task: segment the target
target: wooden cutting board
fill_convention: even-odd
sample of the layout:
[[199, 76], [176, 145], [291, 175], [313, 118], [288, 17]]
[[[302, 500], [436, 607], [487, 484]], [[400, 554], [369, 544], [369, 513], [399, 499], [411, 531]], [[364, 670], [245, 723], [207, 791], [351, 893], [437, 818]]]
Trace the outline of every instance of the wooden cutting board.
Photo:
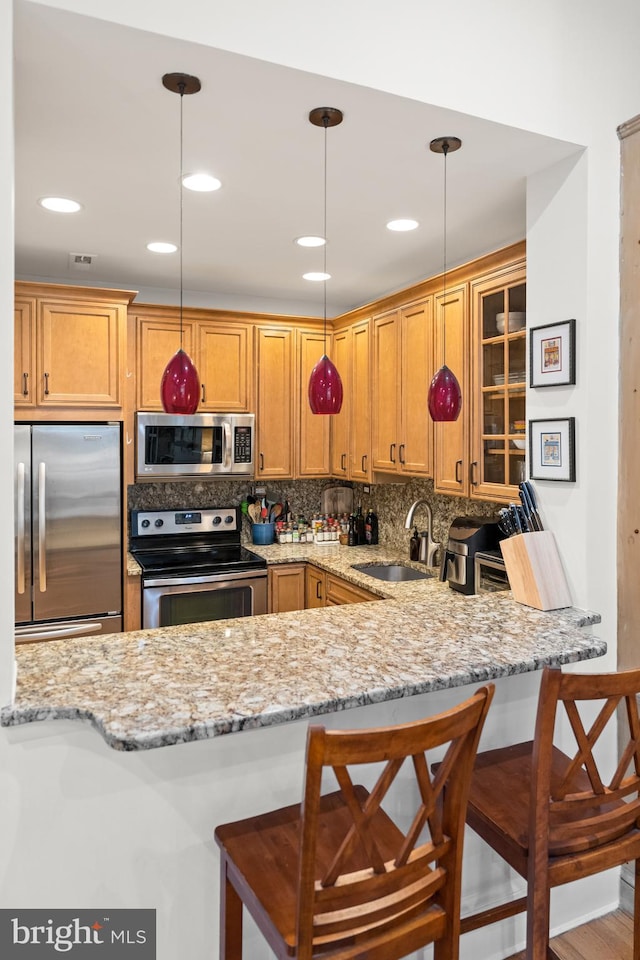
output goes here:
[[352, 514], [354, 506], [354, 493], [353, 488], [344, 486], [332, 486], [324, 489], [321, 498], [321, 512], [324, 514], [331, 514], [340, 515], [344, 513]]

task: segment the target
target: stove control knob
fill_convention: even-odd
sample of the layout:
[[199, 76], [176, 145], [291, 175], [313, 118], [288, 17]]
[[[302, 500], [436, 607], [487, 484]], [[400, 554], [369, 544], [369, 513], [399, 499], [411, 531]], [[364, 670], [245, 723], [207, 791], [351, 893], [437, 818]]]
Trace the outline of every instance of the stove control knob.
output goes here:
[[147, 519], [145, 519], [141, 521], [141, 527], [146, 529], [147, 528], [150, 526], [150, 521]]
[[225, 524], [229, 524], [233, 523], [235, 519], [233, 515], [227, 515], [225, 518]]
[[159, 528], [163, 526], [164, 525], [164, 521], [161, 519], [159, 518], [155, 520], [155, 526]]
[[221, 523], [221, 517], [218, 515], [213, 518], [213, 523], [215, 527]]

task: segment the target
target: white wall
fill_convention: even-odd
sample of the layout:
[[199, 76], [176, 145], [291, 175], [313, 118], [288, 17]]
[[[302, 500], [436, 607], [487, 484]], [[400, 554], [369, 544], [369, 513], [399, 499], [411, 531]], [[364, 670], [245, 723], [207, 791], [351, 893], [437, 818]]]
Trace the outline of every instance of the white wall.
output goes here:
[[[545, 513], [559, 540], [577, 604], [602, 611], [604, 623], [598, 632], [612, 644], [607, 666], [615, 666], [615, 541], [618, 289], [618, 147], [615, 126], [639, 112], [640, 69], [636, 50], [640, 33], [640, 6], [636, 0], [521, 0], [433, 2], [429, 0], [351, 0], [327, 0], [321, 5], [300, 0], [245, 0], [133, 3], [128, 0], [53, 0], [53, 5], [359, 83], [583, 144], [587, 150], [573, 162], [538, 174], [528, 185], [528, 273], [529, 319], [542, 323], [575, 316], [578, 322], [578, 383], [575, 388], [530, 392], [530, 416], [575, 415], [578, 421], [578, 483], [539, 485]], [[222, 807], [206, 806], [218, 791], [216, 765], [239, 750], [253, 752], [263, 735], [274, 764], [282, 763], [286, 784], [281, 790], [273, 773], [265, 796], [258, 776], [241, 763], [227, 784], [251, 801], [278, 802], [294, 787], [299, 748], [296, 730], [237, 735], [227, 742], [169, 748], [153, 756], [112, 755], [91, 731], [75, 724], [50, 724], [0, 733], [0, 802], [2, 806], [0, 906], [74, 906], [76, 901], [162, 907], [165, 941], [157, 956], [165, 960], [178, 954], [204, 960], [207, 925], [216, 910], [209, 831]], [[9, 8], [0, 4], [0, 63], [4, 81], [0, 113], [0, 226], [4, 256], [0, 259], [0, 295], [4, 316], [9, 316], [12, 297], [10, 263], [11, 164], [6, 152], [11, 138]], [[11, 520], [5, 510], [6, 536], [0, 544], [1, 588], [0, 694], [6, 702], [10, 685], [12, 617], [10, 558]], [[571, 922], [595, 907], [583, 894], [564, 900], [558, 922]], [[7, 387], [0, 394], [0, 439], [10, 446], [12, 413]], [[488, 958], [509, 953], [515, 936], [509, 928], [480, 951]], [[11, 330], [4, 325], [5, 350], [0, 352], [0, 383], [10, 383]], [[0, 488], [5, 505], [11, 502], [11, 471], [5, 458], [0, 465]], [[600, 884], [596, 907], [610, 903], [614, 887], [610, 881]], [[98, 844], [98, 876], [89, 883], [90, 844]], [[228, 801], [231, 816], [243, 812]]]

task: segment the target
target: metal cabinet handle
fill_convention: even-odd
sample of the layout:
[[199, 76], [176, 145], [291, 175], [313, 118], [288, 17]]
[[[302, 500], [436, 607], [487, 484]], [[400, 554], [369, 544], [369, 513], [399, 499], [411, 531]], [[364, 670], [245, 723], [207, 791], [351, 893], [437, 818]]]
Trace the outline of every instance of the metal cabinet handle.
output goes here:
[[366, 466], [367, 456], [366, 454], [362, 456], [361, 461], [361, 469], [362, 473], [366, 473]]
[[17, 464], [17, 516], [16, 520], [17, 524], [17, 590], [18, 594], [25, 594], [25, 465], [23, 461]]
[[49, 373], [45, 372], [44, 374], [45, 386], [44, 393], [45, 395], [49, 395], [50, 391], [49, 390]]
[[23, 394], [25, 397], [29, 395], [28, 381], [29, 375], [27, 372], [24, 372], [22, 376], [23, 376]]
[[40, 592], [46, 592], [47, 586], [46, 553], [46, 463], [40, 462], [38, 468], [38, 551], [39, 573], [39, 588]]
[[205, 383], [201, 383], [201, 402], [204, 403], [206, 402], [206, 387]]
[[462, 483], [460, 474], [462, 465], [462, 460], [457, 460], [455, 464], [455, 481], [458, 483]]
[[399, 462], [402, 466], [403, 465], [405, 464], [404, 453], [405, 445], [406, 444], [402, 443], [399, 448]]
[[473, 486], [477, 486], [479, 482], [475, 473], [478, 466], [478, 461], [473, 461], [470, 465], [470, 481]]
[[346, 471], [346, 453], [342, 453], [341, 456], [341, 465], [340, 469], [344, 471]]
[[260, 470], [264, 470], [264, 455], [261, 451], [259, 454], [260, 466]]
[[320, 588], [321, 584], [319, 580], [317, 580], [316, 583], [316, 598], [320, 600], [322, 599], [322, 596], [320, 592]]
[[389, 458], [391, 463], [396, 463], [395, 456], [394, 457], [396, 444], [392, 443], [390, 446], [390, 454]]

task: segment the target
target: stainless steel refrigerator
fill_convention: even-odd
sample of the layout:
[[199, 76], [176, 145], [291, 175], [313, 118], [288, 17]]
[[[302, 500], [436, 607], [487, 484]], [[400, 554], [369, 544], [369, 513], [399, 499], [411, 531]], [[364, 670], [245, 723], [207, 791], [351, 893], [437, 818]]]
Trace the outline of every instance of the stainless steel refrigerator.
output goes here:
[[17, 424], [14, 429], [15, 511], [15, 614], [17, 643], [121, 631], [122, 622], [121, 483], [120, 424], [86, 423], [82, 424]]

